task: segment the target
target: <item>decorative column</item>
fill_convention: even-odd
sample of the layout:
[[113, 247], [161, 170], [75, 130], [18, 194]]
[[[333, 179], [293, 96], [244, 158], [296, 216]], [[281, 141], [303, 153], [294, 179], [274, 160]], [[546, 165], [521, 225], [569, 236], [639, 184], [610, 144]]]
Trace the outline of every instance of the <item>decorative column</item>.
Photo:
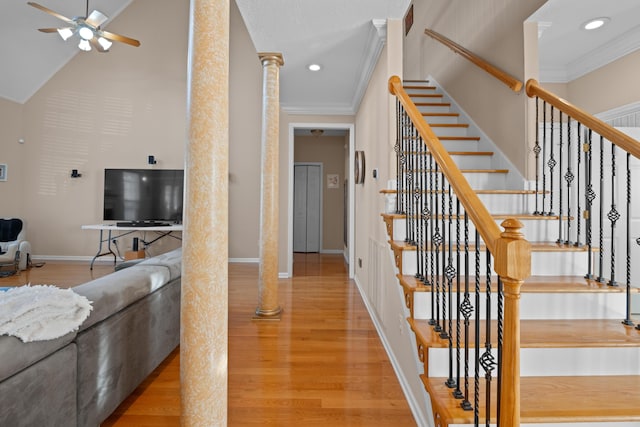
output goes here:
[[228, 167], [229, 127], [228, 123], [229, 29], [229, 0], [191, 0], [190, 23], [188, 87], [188, 137], [185, 166], [186, 176], [182, 277], [180, 359], [181, 394], [182, 404], [181, 423], [182, 427], [205, 426], [227, 426], [228, 298]]
[[278, 213], [279, 195], [278, 189], [279, 169], [279, 67], [285, 64], [280, 53], [258, 53], [263, 66], [263, 101], [261, 151], [261, 204], [260, 227], [260, 259], [258, 289], [258, 305], [256, 309], [254, 319], [263, 320], [279, 320], [282, 310], [278, 303], [278, 227], [279, 217]]

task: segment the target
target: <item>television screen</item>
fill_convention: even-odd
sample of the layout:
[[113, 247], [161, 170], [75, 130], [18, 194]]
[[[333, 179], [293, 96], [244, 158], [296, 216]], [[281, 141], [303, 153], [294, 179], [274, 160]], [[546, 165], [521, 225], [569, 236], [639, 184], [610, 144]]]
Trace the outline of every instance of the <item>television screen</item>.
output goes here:
[[143, 221], [169, 221], [177, 224], [182, 221], [183, 203], [184, 170], [154, 169], [105, 169], [104, 184], [104, 204], [103, 215], [105, 220], [142, 222]]

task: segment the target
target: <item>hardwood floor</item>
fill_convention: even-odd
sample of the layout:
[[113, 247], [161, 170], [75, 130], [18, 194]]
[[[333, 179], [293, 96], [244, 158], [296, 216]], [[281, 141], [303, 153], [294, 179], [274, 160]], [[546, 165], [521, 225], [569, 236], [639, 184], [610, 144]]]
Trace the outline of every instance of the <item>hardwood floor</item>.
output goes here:
[[[258, 322], [251, 320], [257, 301], [257, 286], [258, 268], [256, 264], [229, 264], [229, 335], [228, 426], [416, 426], [415, 422], [391, 365], [354, 283], [349, 280], [342, 255], [294, 254], [294, 278], [279, 281], [279, 301], [284, 310], [281, 322]], [[102, 425], [105, 426], [180, 426], [179, 348], [175, 350]], [[83, 272], [74, 268], [74, 279], [62, 279], [63, 273], [50, 273], [61, 276], [55, 279], [71, 286], [90, 270]], [[47, 263], [38, 279], [45, 278], [53, 285], [54, 279], [46, 278], [45, 268], [58, 269]], [[34, 284], [36, 270], [31, 270], [30, 275]], [[6, 279], [0, 279], [0, 286], [10, 286], [4, 283]], [[94, 268], [94, 275], [102, 273]]]

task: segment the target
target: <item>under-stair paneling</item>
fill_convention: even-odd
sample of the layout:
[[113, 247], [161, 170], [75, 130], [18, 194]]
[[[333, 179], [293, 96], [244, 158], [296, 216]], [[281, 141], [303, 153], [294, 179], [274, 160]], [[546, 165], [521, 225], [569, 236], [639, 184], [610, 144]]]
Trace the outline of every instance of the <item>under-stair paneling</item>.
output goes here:
[[422, 373], [422, 363], [418, 360], [415, 349], [415, 337], [406, 320], [409, 313], [404, 300], [404, 296], [396, 280], [393, 259], [386, 244], [370, 239], [368, 246], [369, 264], [369, 283], [361, 283], [356, 277], [356, 282], [361, 294], [404, 390], [417, 422], [419, 426], [432, 426], [430, 401], [418, 376]]

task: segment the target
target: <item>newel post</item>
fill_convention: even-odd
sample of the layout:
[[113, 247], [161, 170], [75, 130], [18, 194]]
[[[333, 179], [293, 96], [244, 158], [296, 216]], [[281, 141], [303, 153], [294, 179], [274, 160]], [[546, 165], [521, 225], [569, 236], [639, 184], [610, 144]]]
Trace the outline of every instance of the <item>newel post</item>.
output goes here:
[[523, 226], [517, 219], [507, 219], [500, 224], [504, 229], [496, 243], [495, 260], [495, 271], [501, 278], [504, 288], [505, 303], [504, 310], [504, 329], [502, 353], [501, 406], [499, 424], [503, 427], [516, 427], [520, 425], [520, 289], [525, 279], [531, 274], [531, 249], [529, 243], [520, 231]]

